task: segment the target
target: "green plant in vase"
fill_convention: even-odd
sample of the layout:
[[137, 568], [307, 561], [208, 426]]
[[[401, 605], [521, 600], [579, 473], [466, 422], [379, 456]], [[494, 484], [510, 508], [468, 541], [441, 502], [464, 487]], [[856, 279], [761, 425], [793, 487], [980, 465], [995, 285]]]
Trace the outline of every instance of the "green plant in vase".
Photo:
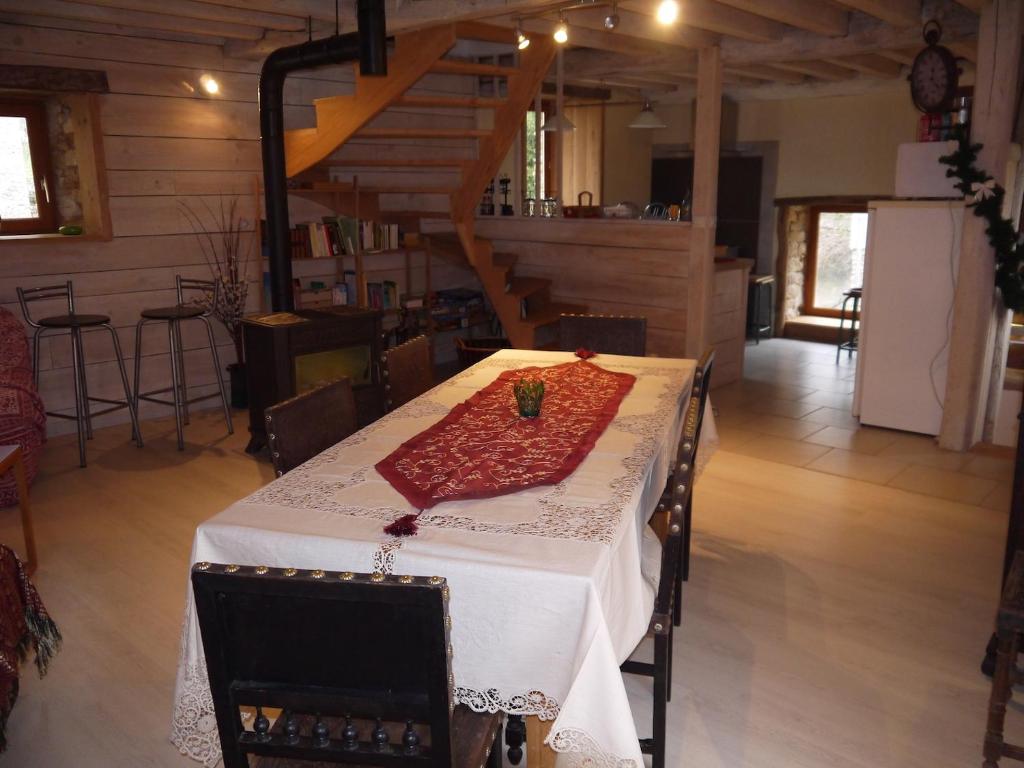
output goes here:
[[544, 384], [542, 380], [524, 378], [515, 383], [513, 389], [520, 416], [526, 418], [536, 418], [540, 413], [544, 392]]

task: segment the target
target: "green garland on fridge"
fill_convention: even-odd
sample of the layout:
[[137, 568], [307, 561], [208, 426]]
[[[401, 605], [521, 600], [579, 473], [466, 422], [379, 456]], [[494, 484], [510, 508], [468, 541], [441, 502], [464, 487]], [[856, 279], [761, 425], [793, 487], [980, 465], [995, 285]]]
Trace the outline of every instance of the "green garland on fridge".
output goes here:
[[1004, 305], [1014, 312], [1024, 311], [1024, 243], [1019, 237], [1013, 222], [1003, 216], [1002, 212], [1006, 191], [992, 176], [976, 166], [978, 154], [983, 145], [971, 143], [964, 130], [958, 130], [956, 138], [958, 145], [953, 153], [940, 157], [940, 162], [950, 166], [945, 173], [949, 177], [955, 177], [959, 180], [956, 186], [967, 198], [967, 207], [973, 208], [974, 215], [984, 218], [987, 224], [986, 233], [995, 252], [995, 283], [1000, 292]]

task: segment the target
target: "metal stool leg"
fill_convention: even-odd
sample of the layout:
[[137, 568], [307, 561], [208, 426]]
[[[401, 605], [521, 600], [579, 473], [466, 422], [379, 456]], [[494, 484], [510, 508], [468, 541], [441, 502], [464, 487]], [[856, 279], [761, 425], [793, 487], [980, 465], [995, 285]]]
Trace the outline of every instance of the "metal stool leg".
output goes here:
[[87, 402], [83, 402], [84, 398], [82, 383], [84, 372], [79, 366], [81, 338], [79, 328], [73, 328], [70, 330], [72, 349], [72, 363], [75, 394], [75, 412], [80, 460], [80, 467], [86, 468], [86, 437], [83, 410], [88, 408]]
[[[141, 388], [142, 333], [146, 320], [143, 318], [138, 321], [136, 328], [134, 359], [134, 376], [133, 399], [136, 416], [138, 419], [139, 409], [139, 395]], [[141, 440], [141, 429], [138, 436]]]
[[33, 370], [34, 385], [37, 392], [39, 391], [39, 370], [40, 372], [39, 362], [42, 334], [44, 329], [40, 327], [35, 329], [33, 336], [33, 356], [32, 360]]
[[845, 297], [841, 306], [840, 317], [840, 323], [838, 331], [838, 339], [836, 355], [836, 363], [838, 366], [841, 352], [843, 348], [843, 335], [846, 312], [848, 297]]
[[768, 284], [769, 300], [769, 306], [768, 321], [767, 325], [768, 329], [768, 338], [773, 338], [774, 334], [775, 306], [775, 283], [774, 281]]
[[753, 310], [754, 316], [755, 345], [759, 345], [761, 333], [760, 305], [761, 303], [761, 284], [756, 284], [754, 292], [754, 306]]
[[93, 439], [93, 432], [91, 418], [91, 411], [84, 355], [84, 335], [79, 331], [79, 341], [77, 349], [77, 364], [81, 372], [80, 382], [86, 431], [86, 436], [88, 440]]
[[188, 399], [188, 393], [185, 362], [184, 361], [184, 352], [181, 334], [181, 324], [179, 320], [173, 322], [178, 358], [178, 368], [179, 372], [181, 393], [180, 398], [182, 405], [184, 424], [190, 424], [190, 417]]
[[848, 348], [848, 359], [852, 359], [852, 353], [858, 347], [859, 319], [859, 307], [860, 297], [855, 295], [853, 298], [853, 306], [850, 321], [850, 334]]
[[206, 327], [214, 366], [214, 371], [217, 378], [223, 410], [229, 434], [233, 434], [233, 426], [231, 412], [228, 401], [226, 389], [219, 360], [214, 334], [208, 318], [204, 317], [200, 317]]
[[132, 430], [132, 436], [138, 447], [143, 447], [143, 443], [135, 405], [135, 400], [131, 391], [118, 336], [112, 325], [104, 324], [111, 335], [124, 391], [126, 406], [129, 412]]
[[179, 367], [180, 359], [178, 353], [174, 327], [176, 321], [168, 321], [168, 328], [169, 354], [172, 371], [172, 385], [171, 389], [173, 398], [177, 437], [177, 446], [179, 451], [184, 450], [183, 430], [184, 424], [184, 418], [180, 394], [180, 374]]

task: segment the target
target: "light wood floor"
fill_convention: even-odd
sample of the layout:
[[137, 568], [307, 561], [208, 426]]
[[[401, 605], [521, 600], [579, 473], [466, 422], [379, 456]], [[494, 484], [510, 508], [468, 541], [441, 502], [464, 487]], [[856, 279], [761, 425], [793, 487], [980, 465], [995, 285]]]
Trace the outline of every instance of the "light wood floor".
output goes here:
[[[897, 475], [856, 479], [796, 464], [787, 441], [817, 445], [801, 438], [778, 436], [779, 422], [761, 421], [753, 393], [800, 394], [811, 376], [826, 380], [827, 368], [808, 369], [795, 384], [794, 369], [827, 364], [825, 347], [770, 343], [751, 349], [751, 378], [714, 396], [724, 443], [696, 488], [695, 561], [684, 595], [685, 623], [677, 635], [668, 765], [706, 768], [929, 767], [979, 765], [988, 685], [977, 669], [994, 613], [1007, 514], [992, 494], [1009, 485], [1002, 464], [986, 465], [991, 484], [974, 504], [941, 497], [935, 486], [896, 487], [891, 480], [912, 465], [965, 474], [975, 456], [957, 457], [958, 469], [944, 469], [944, 457], [919, 465], [903, 459]], [[244, 427], [228, 439], [221, 421], [209, 412], [195, 417], [183, 455], [174, 450], [173, 426], [167, 421], [145, 424], [146, 448], [135, 449], [124, 426], [102, 430], [90, 446], [90, 468], [78, 470], [73, 440], [55, 438], [46, 447], [43, 474], [32, 489], [41, 565], [34, 581], [65, 635], [65, 647], [43, 681], [24, 670], [22, 691], [8, 726], [9, 748], [0, 765], [25, 767], [193, 766], [166, 742], [192, 533], [196, 524], [271, 478], [270, 467], [244, 455]], [[645, 734], [650, 700], [642, 682], [628, 680], [635, 716]], [[15, 510], [0, 511], [0, 540], [22, 546]], [[779, 406], [794, 423], [828, 404], [796, 416], [801, 407]]]

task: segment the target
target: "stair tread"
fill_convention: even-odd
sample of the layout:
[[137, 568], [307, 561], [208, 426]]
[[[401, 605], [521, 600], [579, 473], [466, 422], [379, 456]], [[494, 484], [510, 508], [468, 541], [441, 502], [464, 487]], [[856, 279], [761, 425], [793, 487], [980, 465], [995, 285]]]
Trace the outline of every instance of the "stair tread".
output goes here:
[[531, 312], [522, 322], [535, 328], [551, 324], [558, 321], [561, 314], [586, 313], [587, 307], [583, 305], [556, 303], [551, 303], [540, 308], [535, 312]]
[[464, 165], [473, 161], [467, 158], [421, 158], [399, 159], [387, 158], [357, 159], [346, 158], [332, 160], [326, 165], [344, 167], [413, 167], [460, 168]]
[[497, 266], [508, 267], [514, 266], [518, 259], [518, 255], [514, 253], [504, 252], [496, 252], [492, 254], [492, 263]]
[[415, 107], [464, 108], [496, 108], [501, 106], [506, 100], [502, 98], [486, 97], [435, 96], [405, 95], [394, 102], [395, 106]]
[[506, 293], [512, 296], [525, 297], [546, 289], [550, 287], [551, 283], [550, 279], [534, 277], [513, 277], [509, 283]]
[[359, 138], [451, 138], [455, 139], [466, 138], [482, 138], [490, 135], [491, 131], [487, 129], [435, 128], [364, 128], [356, 134]]
[[463, 21], [455, 23], [456, 38], [463, 40], [475, 40], [500, 43], [514, 44], [516, 39], [515, 30], [508, 27], [502, 27], [484, 22], [474, 21]]
[[458, 59], [440, 59], [430, 66], [430, 71], [435, 73], [486, 76], [502, 76], [507, 77], [518, 73], [517, 68]]

